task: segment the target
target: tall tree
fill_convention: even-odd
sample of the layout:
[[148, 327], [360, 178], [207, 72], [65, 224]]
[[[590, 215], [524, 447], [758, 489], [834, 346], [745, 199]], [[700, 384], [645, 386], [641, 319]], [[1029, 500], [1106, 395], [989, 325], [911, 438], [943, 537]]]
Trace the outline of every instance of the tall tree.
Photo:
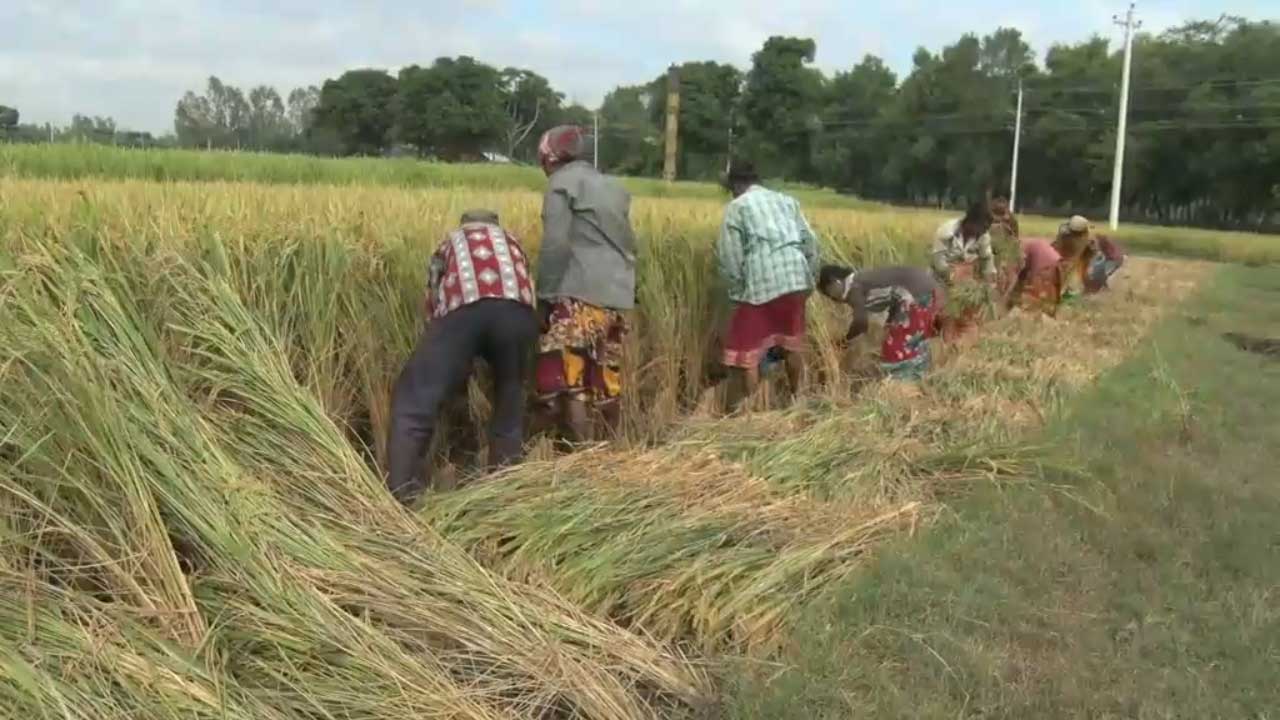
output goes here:
[[63, 133], [63, 139], [75, 142], [110, 144], [114, 143], [117, 130], [115, 120], [109, 117], [91, 116], [74, 114], [70, 125]]
[[204, 96], [188, 91], [178, 103], [175, 109], [175, 132], [181, 144], [187, 146], [202, 146], [218, 148], [239, 148], [249, 146], [251, 107], [243, 92], [234, 86], [224, 83], [214, 75], [208, 79]]
[[207, 98], [188, 90], [176, 105], [174, 126], [179, 145], [190, 147], [210, 146], [220, 134], [220, 129], [214, 120], [212, 108]]
[[656, 98], [651, 84], [619, 87], [607, 94], [600, 109], [600, 167], [608, 172], [621, 175], [649, 176], [656, 175], [661, 165], [660, 129], [653, 120], [650, 109]]
[[275, 89], [261, 84], [251, 90], [248, 97], [249, 113], [247, 121], [248, 146], [260, 150], [280, 150], [288, 148], [292, 133], [283, 100]]
[[[745, 127], [744, 114], [739, 107], [744, 79], [742, 73], [733, 66], [710, 61], [684, 63], [678, 67], [680, 93], [678, 167], [681, 178], [713, 179], [722, 171], [735, 136], [741, 138]], [[661, 129], [666, 126], [667, 73], [653, 80], [650, 107], [651, 121]]]
[[13, 135], [19, 123], [20, 114], [17, 108], [0, 105], [0, 137], [9, 137]]
[[237, 87], [223, 83], [216, 77], [210, 77], [206, 92], [216, 125], [223, 131], [223, 141], [225, 146], [239, 148], [247, 144], [249, 129], [250, 106], [243, 92]]
[[508, 157], [531, 161], [536, 153], [536, 143], [541, 133], [556, 124], [562, 117], [564, 96], [555, 90], [546, 78], [531, 71], [508, 67], [502, 71], [501, 77], [504, 106], [507, 117], [503, 135], [504, 150]]
[[837, 74], [828, 87], [824, 116], [824, 130], [819, 147], [817, 167], [821, 180], [826, 184], [865, 195], [875, 195], [884, 192], [880, 171], [890, 154], [890, 147], [885, 143], [884, 116], [894, 100], [897, 82], [896, 76], [879, 57], [868, 55], [850, 71]]
[[768, 39], [761, 50], [753, 55], [752, 67], [747, 76], [742, 103], [748, 127], [748, 136], [744, 143], [762, 171], [768, 174], [806, 180], [814, 179], [812, 155], [814, 141], [821, 128], [820, 112], [823, 95], [823, 77], [819, 71], [809, 66], [815, 59], [816, 47], [814, 40], [776, 36]]
[[338, 79], [326, 80], [321, 89], [319, 101], [314, 112], [317, 128], [331, 132], [343, 154], [379, 154], [389, 146], [391, 130], [395, 122], [394, 105], [397, 93], [397, 80], [384, 71], [375, 69], [361, 69], [344, 72]]
[[1096, 37], [1075, 46], [1059, 45], [1051, 47], [1045, 56], [1046, 76], [1027, 87], [1027, 116], [1024, 121], [1023, 160], [1020, 176], [1024, 205], [1041, 205], [1067, 211], [1102, 207], [1109, 187], [1114, 138], [1114, 116], [1118, 95], [1119, 62], [1110, 52], [1106, 38]]
[[416, 147], [421, 154], [432, 154], [450, 160], [478, 157], [484, 151], [498, 147], [509, 124], [501, 73], [492, 67], [464, 56], [457, 58], [439, 58], [429, 67], [410, 66], [400, 70], [398, 92], [395, 102], [397, 135], [399, 139]]
[[989, 77], [1006, 81], [1011, 85], [1019, 79], [1025, 79], [1035, 75], [1037, 71], [1034, 51], [1024, 39], [1020, 30], [1013, 28], [1002, 27], [982, 39], [979, 54], [979, 69]]
[[287, 119], [295, 136], [303, 136], [311, 129], [314, 123], [314, 112], [319, 102], [320, 94], [319, 88], [315, 86], [294, 88], [289, 94], [287, 100]]

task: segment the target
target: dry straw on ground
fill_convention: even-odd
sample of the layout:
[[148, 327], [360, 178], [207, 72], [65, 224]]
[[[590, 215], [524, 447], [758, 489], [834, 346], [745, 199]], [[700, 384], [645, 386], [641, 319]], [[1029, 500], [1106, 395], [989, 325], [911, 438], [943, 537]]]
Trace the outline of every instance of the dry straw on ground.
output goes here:
[[1117, 289], [1062, 311], [1058, 319], [1018, 313], [985, 326], [977, 342], [964, 348], [939, 348], [943, 365], [920, 385], [877, 381], [857, 390], [836, 382], [794, 408], [723, 420], [693, 419], [664, 446], [640, 453], [603, 450], [550, 463], [531, 464], [431, 500], [426, 515], [447, 535], [517, 578], [542, 578], [591, 609], [673, 639], [695, 637], [703, 647], [771, 647], [792, 609], [856, 567], [878, 540], [928, 521], [943, 499], [975, 482], [1016, 482], [1033, 474], [1046, 453], [1029, 443], [1047, 416], [1128, 354], [1166, 310], [1185, 299], [1208, 270], [1205, 264], [1135, 258], [1116, 281]]

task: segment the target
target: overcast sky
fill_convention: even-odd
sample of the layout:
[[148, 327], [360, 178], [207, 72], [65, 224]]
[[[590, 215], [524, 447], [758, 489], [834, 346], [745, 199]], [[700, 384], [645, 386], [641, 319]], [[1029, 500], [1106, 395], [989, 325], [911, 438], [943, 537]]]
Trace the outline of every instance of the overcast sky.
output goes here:
[[[0, 104], [19, 107], [24, 122], [65, 124], [74, 112], [113, 116], [121, 127], [162, 132], [171, 130], [174, 104], [186, 89], [201, 89], [210, 73], [236, 85], [272, 84], [284, 95], [294, 86], [319, 83], [353, 67], [395, 68], [412, 63], [427, 64], [438, 56], [467, 54], [495, 65], [518, 65], [543, 73], [572, 100], [594, 107], [612, 86], [648, 81], [674, 61], [713, 59], [747, 66], [751, 55], [770, 34], [810, 36], [818, 42], [818, 65], [827, 72], [852, 66], [867, 52], [883, 56], [899, 73], [908, 69], [913, 50], [922, 45], [935, 50], [966, 32], [985, 33], [1001, 24], [1021, 28], [1040, 56], [1051, 43], [1078, 41], [1096, 33], [1119, 38], [1110, 18], [1124, 9], [1123, 0], [895, 0], [543, 0], [222, 0], [0, 0]], [[1254, 19], [1280, 18], [1280, 0], [1146, 0], [1137, 9], [1148, 30], [1160, 30], [1188, 19], [1210, 18], [1226, 12]]]

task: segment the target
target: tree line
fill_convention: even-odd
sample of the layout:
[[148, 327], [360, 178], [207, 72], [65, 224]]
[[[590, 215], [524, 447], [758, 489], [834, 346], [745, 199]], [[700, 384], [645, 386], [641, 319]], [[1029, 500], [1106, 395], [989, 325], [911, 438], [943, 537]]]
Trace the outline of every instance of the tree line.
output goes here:
[[17, 108], [0, 105], [0, 141], [27, 143], [56, 142], [83, 142], [142, 148], [174, 144], [162, 138], [156, 138], [152, 133], [118, 128], [113, 118], [75, 114], [68, 126], [40, 125], [20, 122], [21, 114]]
[[[873, 199], [909, 204], [954, 206], [1009, 185], [1018, 86], [1024, 90], [1018, 196], [1021, 209], [1103, 215], [1110, 191], [1122, 54], [1103, 37], [1050, 47], [1041, 62], [1017, 29], [999, 28], [984, 36], [968, 34], [936, 52], [920, 47], [904, 78], [871, 54], [851, 69], [828, 75], [813, 67], [817, 46], [806, 38], [770, 37], [745, 69], [711, 60], [678, 64], [680, 105], [677, 165], [680, 178], [710, 180], [722, 174], [731, 155], [749, 156], [768, 177], [824, 185]], [[531, 163], [541, 131], [560, 123], [592, 124], [593, 111], [566, 101], [547, 78], [522, 68], [498, 68], [466, 55], [402, 68], [396, 73], [362, 67], [283, 96], [267, 85], [244, 91], [211, 76], [203, 93], [187, 92], [175, 106], [173, 136], [123, 135], [109, 118], [76, 117], [68, 129], [21, 126], [15, 109], [0, 107], [0, 135], [16, 139], [54, 139], [341, 155], [410, 155], [449, 161], [506, 158]], [[1123, 206], [1127, 216], [1149, 221], [1234, 227], [1275, 227], [1280, 205], [1280, 25], [1226, 16], [1136, 38]], [[617, 174], [658, 176], [662, 168], [668, 75], [644, 83], [617, 87], [607, 94], [599, 110], [601, 168]]]
[[[869, 55], [851, 69], [827, 76], [812, 66], [817, 49], [811, 40], [775, 37], [764, 43], [745, 72], [724, 63], [702, 62], [680, 64], [679, 165], [682, 177], [711, 179], [721, 172], [729, 154], [748, 156], [770, 177], [809, 182], [895, 203], [956, 206], [987, 193], [1009, 190], [1018, 86], [1025, 90], [1017, 194], [1020, 208], [1060, 214], [1078, 212], [1105, 217], [1112, 181], [1123, 53], [1101, 38], [1050, 47], [1041, 65], [1017, 29], [1000, 28], [985, 36], [966, 35], [937, 52], [918, 49], [909, 74], [900, 78], [879, 58]], [[1280, 228], [1280, 25], [1225, 16], [1215, 21], [1198, 21], [1135, 40], [1122, 207], [1127, 217], [1155, 222], [1261, 229]], [[610, 170], [655, 176], [661, 169], [667, 81], [665, 75], [643, 85], [620, 87], [608, 94], [601, 109], [601, 162]]]

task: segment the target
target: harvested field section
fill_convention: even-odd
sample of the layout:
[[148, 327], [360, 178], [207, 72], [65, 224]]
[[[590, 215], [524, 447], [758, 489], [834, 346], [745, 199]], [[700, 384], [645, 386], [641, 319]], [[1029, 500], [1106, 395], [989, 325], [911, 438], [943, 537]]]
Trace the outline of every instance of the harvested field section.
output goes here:
[[[465, 718], [572, 716], [646, 718], [691, 709], [708, 691], [701, 672], [676, 652], [598, 620], [545, 590], [496, 578], [393, 503], [313, 393], [297, 382], [285, 352], [214, 267], [174, 257], [158, 275], [136, 254], [37, 242], [9, 254], [0, 292], [0, 343], [4, 348], [0, 402], [7, 453], [0, 471], [5, 507], [1, 581], [16, 655], [5, 660], [22, 685], [7, 710], [38, 717], [41, 708], [66, 705], [68, 716], [91, 717], [118, 693], [122, 717], [222, 717], [221, 696], [243, 701], [246, 717], [307, 716], [394, 718], [421, 714]], [[114, 657], [84, 651], [101, 643]], [[130, 690], [151, 683], [154, 694]]]
[[986, 326], [975, 344], [948, 350], [945, 364], [918, 386], [894, 382], [872, 383], [852, 397], [841, 390], [818, 395], [795, 408], [721, 420], [693, 418], [668, 445], [641, 453], [601, 450], [548, 463], [532, 463], [459, 490], [430, 497], [425, 516], [445, 534], [516, 578], [542, 578], [589, 608], [670, 639], [695, 638], [701, 647], [771, 647], [793, 608], [822, 591], [832, 579], [856, 568], [878, 541], [928, 522], [945, 498], [977, 482], [1021, 482], [1034, 473], [1045, 453], [1027, 441], [1060, 403], [1123, 359], [1162, 315], [1185, 298], [1208, 273], [1210, 265], [1137, 258], [1117, 281], [1117, 289], [1064, 310], [1058, 319], [1016, 314]]

